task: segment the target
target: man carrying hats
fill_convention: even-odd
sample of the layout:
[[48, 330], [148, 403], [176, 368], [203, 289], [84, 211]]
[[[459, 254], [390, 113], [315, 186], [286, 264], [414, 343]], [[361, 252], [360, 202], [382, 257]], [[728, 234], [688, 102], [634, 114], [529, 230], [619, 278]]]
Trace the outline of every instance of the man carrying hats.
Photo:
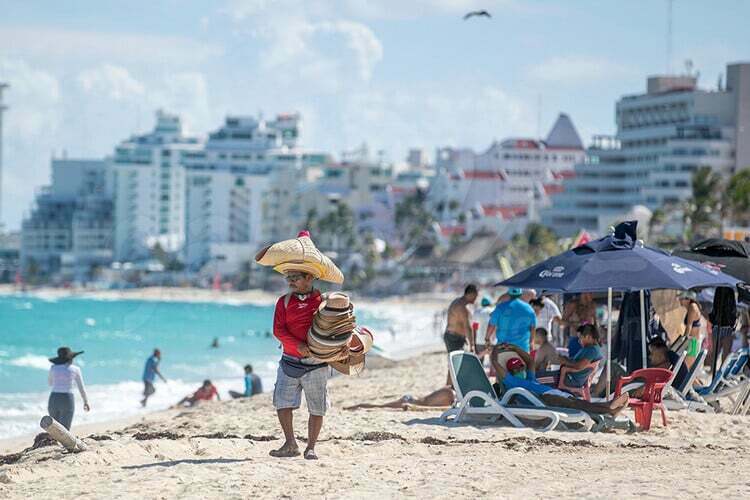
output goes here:
[[263, 249], [255, 256], [258, 264], [273, 266], [276, 271], [284, 274], [289, 287], [289, 293], [279, 298], [274, 309], [273, 334], [282, 343], [283, 353], [279, 365], [273, 396], [273, 403], [286, 440], [281, 447], [270, 452], [273, 457], [294, 457], [300, 454], [293, 429], [293, 411], [301, 406], [301, 395], [304, 391], [309, 414], [307, 447], [304, 452], [304, 459], [317, 459], [315, 447], [328, 405], [327, 382], [329, 369], [327, 364], [310, 358], [310, 349], [307, 343], [308, 333], [322, 300], [321, 293], [313, 287], [314, 279], [320, 279], [337, 283], [343, 282], [343, 276], [333, 262], [315, 247], [308, 232], [302, 231], [296, 239], [282, 241]]

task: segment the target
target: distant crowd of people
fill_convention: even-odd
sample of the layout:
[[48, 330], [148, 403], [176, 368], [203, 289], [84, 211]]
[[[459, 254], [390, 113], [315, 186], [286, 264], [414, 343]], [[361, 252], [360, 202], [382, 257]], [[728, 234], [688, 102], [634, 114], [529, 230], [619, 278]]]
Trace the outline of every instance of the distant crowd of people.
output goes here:
[[[592, 403], [573, 396], [583, 394], [584, 385], [590, 396], [602, 397], [607, 394], [606, 377], [602, 376], [593, 384], [595, 371], [603, 372], [604, 354], [601, 318], [592, 293], [581, 293], [567, 299], [561, 307], [551, 296], [538, 296], [534, 290], [510, 289], [496, 299], [484, 295], [475, 307], [479, 294], [477, 287], [471, 284], [465, 287], [463, 295], [453, 300], [448, 307], [443, 339], [448, 353], [467, 349], [489, 365], [488, 372], [495, 377], [497, 395], [516, 387], [523, 387], [539, 397], [548, 405], [578, 409], [591, 413], [616, 414], [627, 406], [628, 393], [605, 403]], [[736, 310], [733, 293], [730, 289], [725, 297], [717, 297], [709, 314], [705, 313], [694, 292], [682, 292], [677, 296], [684, 311], [684, 329], [671, 342], [666, 334], [649, 338], [646, 367], [676, 370], [673, 382], [678, 388], [684, 385], [693, 359], [701, 348], [711, 351], [716, 339], [721, 363], [731, 351], [738, 333], [742, 347], [748, 347], [750, 316], [747, 310]], [[422, 398], [406, 395], [396, 400], [380, 404], [364, 403], [348, 408], [353, 409], [378, 407], [395, 408], [410, 406], [451, 406], [455, 396], [449, 371], [446, 385]], [[622, 365], [613, 361], [610, 391], [614, 388], [619, 377], [627, 373]], [[683, 350], [687, 352], [686, 363], [677, 363]], [[652, 313], [648, 317], [659, 325], [659, 316]], [[631, 395], [638, 397], [638, 389]]]

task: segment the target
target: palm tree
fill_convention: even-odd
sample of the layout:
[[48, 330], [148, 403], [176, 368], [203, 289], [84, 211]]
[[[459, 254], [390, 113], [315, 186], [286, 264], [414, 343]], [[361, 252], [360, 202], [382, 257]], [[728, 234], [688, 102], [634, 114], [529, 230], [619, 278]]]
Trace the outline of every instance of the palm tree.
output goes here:
[[690, 239], [699, 236], [706, 236], [710, 233], [718, 231], [720, 224], [722, 181], [720, 175], [714, 172], [710, 167], [705, 166], [697, 169], [692, 175], [692, 198], [689, 202], [686, 212]]
[[730, 178], [725, 191], [725, 200], [727, 208], [731, 215], [735, 223], [747, 224], [750, 223], [750, 167], [739, 171]]

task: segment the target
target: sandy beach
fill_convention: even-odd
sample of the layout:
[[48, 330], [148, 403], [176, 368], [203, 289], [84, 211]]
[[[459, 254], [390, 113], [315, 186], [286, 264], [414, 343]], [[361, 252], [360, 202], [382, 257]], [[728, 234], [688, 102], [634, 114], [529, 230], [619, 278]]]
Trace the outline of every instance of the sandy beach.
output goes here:
[[[672, 411], [667, 429], [656, 423], [649, 432], [630, 434], [622, 433], [539, 432], [531, 429], [516, 429], [501, 425], [461, 425], [440, 423], [440, 411], [363, 410], [352, 412], [341, 408], [366, 400], [386, 401], [405, 394], [422, 395], [436, 388], [444, 378], [445, 359], [443, 354], [429, 354], [371, 369], [357, 377], [336, 377], [328, 384], [332, 402], [317, 449], [321, 459], [314, 463], [300, 458], [274, 459], [267, 452], [280, 445], [280, 434], [269, 393], [247, 400], [207, 403], [191, 409], [173, 410], [150, 414], [138, 420], [98, 426], [97, 430], [77, 429], [90, 448], [85, 453], [67, 454], [57, 445], [26, 452], [13, 463], [0, 466], [0, 498], [304, 498], [365, 498], [482, 496], [499, 498], [542, 497], [712, 497], [747, 497], [750, 493], [750, 478], [744, 473], [750, 465], [749, 418]], [[297, 436], [306, 436], [306, 411], [297, 411], [295, 425]]]

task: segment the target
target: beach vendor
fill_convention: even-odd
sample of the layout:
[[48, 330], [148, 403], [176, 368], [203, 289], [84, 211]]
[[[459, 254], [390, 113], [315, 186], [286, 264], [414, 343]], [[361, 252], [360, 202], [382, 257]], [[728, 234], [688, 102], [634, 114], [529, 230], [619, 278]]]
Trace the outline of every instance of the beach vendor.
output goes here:
[[304, 459], [317, 459], [315, 447], [328, 406], [327, 381], [329, 370], [328, 364], [311, 358], [307, 339], [314, 317], [322, 301], [321, 293], [314, 288], [314, 280], [319, 279], [335, 283], [343, 283], [343, 275], [331, 260], [316, 248], [307, 231], [302, 231], [296, 239], [286, 240], [262, 249], [255, 257], [258, 264], [274, 266], [274, 270], [284, 274], [290, 291], [278, 299], [275, 308], [273, 324], [273, 334], [282, 343], [283, 353], [279, 364], [273, 395], [273, 402], [285, 439], [281, 447], [270, 452], [273, 457], [294, 457], [300, 454], [293, 428], [293, 411], [301, 406], [301, 395], [304, 391], [309, 415], [307, 444], [304, 454]]

